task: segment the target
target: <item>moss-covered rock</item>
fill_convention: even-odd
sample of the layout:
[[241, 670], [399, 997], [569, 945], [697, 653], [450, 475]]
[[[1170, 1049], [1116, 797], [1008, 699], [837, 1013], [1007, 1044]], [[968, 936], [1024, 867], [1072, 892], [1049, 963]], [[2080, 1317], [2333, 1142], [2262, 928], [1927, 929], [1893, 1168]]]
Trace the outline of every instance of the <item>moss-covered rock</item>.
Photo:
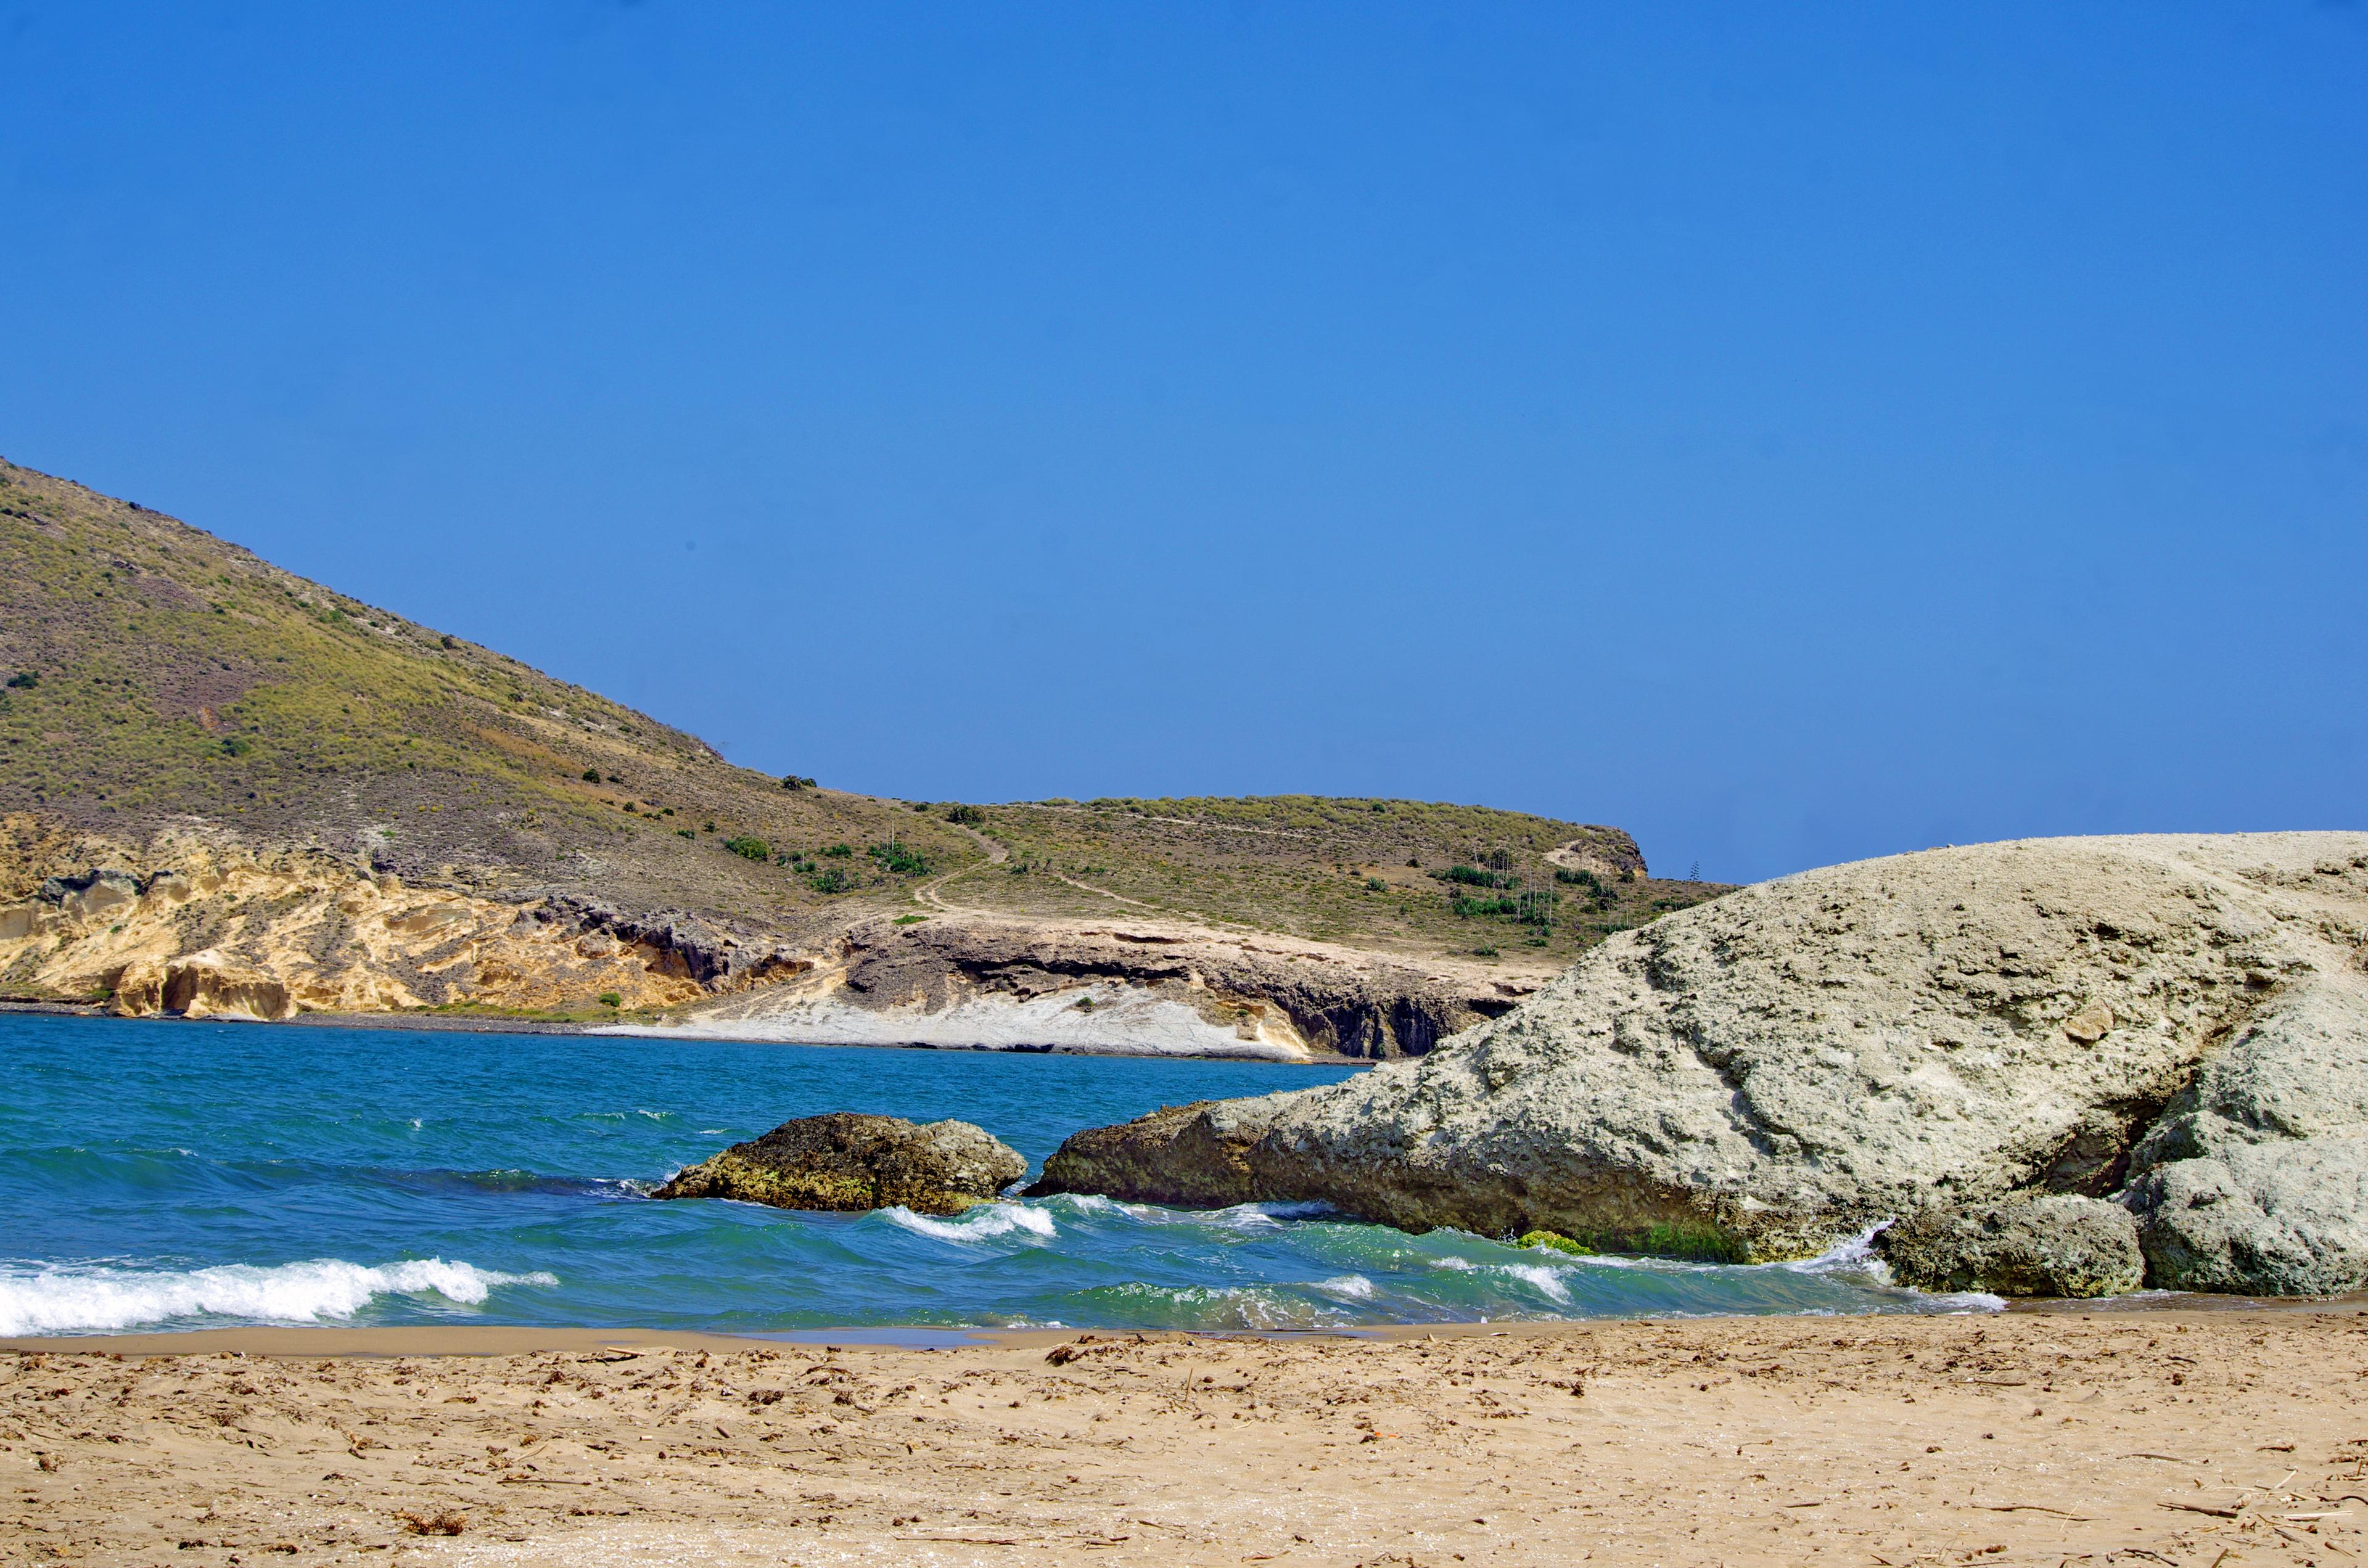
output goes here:
[[654, 1195], [659, 1199], [719, 1198], [798, 1210], [857, 1211], [897, 1205], [920, 1213], [952, 1214], [990, 1199], [1026, 1173], [1026, 1162], [1017, 1152], [973, 1124], [949, 1119], [924, 1125], [895, 1118], [843, 1112], [794, 1119], [753, 1141], [734, 1145], [677, 1175]]
[[1575, 1256], [1595, 1256], [1596, 1249], [1558, 1233], [1543, 1230], [1533, 1230], [1518, 1238], [1517, 1244], [1525, 1249], [1543, 1247]]

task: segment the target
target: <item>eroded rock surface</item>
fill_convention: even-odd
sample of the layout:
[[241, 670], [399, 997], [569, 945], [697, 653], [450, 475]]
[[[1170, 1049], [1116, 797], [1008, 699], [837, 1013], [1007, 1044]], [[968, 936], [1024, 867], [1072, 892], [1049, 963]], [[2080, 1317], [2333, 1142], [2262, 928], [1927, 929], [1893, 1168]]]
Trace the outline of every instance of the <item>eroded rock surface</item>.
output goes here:
[[[2368, 834], [2316, 833], [2041, 840], [1939, 850], [1822, 869], [1749, 888], [1612, 938], [1512, 1013], [1456, 1036], [1429, 1056], [1261, 1104], [1264, 1131], [1224, 1160], [1246, 1170], [1232, 1199], [1314, 1199], [1414, 1230], [1448, 1224], [1495, 1236], [1553, 1229], [1600, 1248], [1759, 1260], [1816, 1254], [1883, 1220], [1953, 1213], [2046, 1193], [2115, 1198], [2133, 1210], [2154, 1283], [2265, 1291], [2352, 1289], [2368, 1277], [2368, 1034], [2362, 1031], [2363, 953], [2368, 953]], [[1080, 1136], [1047, 1166], [1073, 1189], [1144, 1196], [1168, 1180], [1157, 1150], [1206, 1163], [1174, 1119]]]
[[722, 1198], [791, 1209], [849, 1211], [900, 1206], [923, 1214], [953, 1214], [987, 1200], [1025, 1175], [1026, 1162], [1018, 1153], [973, 1124], [951, 1119], [920, 1125], [897, 1118], [842, 1112], [793, 1119], [756, 1140], [739, 1143], [680, 1173], [653, 1195], [658, 1199]]
[[1931, 1291], [1983, 1291], [2008, 1296], [2097, 1297], [2138, 1290], [2146, 1270], [2135, 1222], [2123, 1206], [2073, 1194], [2052, 1194], [1960, 1210], [1930, 1210], [1883, 1231], [1877, 1242], [1896, 1282]]
[[[700, 1008], [695, 1028], [743, 1038], [837, 1040], [1059, 1044], [1073, 1049], [1156, 1049], [1161, 1011], [1180, 1051], [1293, 1058], [1331, 1054], [1374, 1059], [1417, 1055], [1457, 1030], [1508, 1011], [1544, 977], [1499, 974], [1469, 960], [1401, 961], [1366, 951], [1285, 937], [1232, 934], [1156, 919], [1047, 921], [958, 915], [900, 926], [880, 919], [847, 930], [828, 960], [797, 982]], [[1083, 1003], [1085, 1011], [1048, 1028], [1045, 1015]]]

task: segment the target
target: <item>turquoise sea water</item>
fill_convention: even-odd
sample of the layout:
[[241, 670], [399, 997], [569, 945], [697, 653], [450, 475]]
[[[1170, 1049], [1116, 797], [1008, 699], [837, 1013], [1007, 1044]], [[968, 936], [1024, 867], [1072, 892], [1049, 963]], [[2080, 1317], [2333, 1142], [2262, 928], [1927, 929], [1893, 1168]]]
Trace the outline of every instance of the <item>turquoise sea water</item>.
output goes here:
[[1311, 1329], [1382, 1323], [1679, 1313], [1964, 1310], [1987, 1299], [1931, 1298], [1886, 1287], [1850, 1251], [1814, 1264], [1746, 1267], [1560, 1258], [1451, 1231], [1417, 1236], [1287, 1205], [1194, 1213], [1076, 1198], [987, 1205], [952, 1221], [887, 1210], [859, 1216], [801, 1214], [712, 1200], [654, 1202], [642, 1194], [681, 1166], [792, 1117], [838, 1108], [977, 1121], [1039, 1164], [1068, 1132], [1193, 1099], [1311, 1086], [1351, 1071], [1257, 1063], [0, 1016], [0, 1336], [279, 1323], [635, 1325], [746, 1332], [862, 1324]]

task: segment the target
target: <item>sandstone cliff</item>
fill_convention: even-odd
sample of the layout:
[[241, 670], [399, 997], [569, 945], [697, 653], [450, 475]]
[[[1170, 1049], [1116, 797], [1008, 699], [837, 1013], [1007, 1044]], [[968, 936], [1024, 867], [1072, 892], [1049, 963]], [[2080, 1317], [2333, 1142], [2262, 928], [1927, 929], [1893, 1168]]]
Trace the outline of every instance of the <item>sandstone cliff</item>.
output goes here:
[[[18, 994], [97, 1001], [118, 1015], [286, 1018], [302, 1011], [362, 1013], [457, 1006], [574, 1016], [596, 1025], [635, 1013], [659, 1021], [620, 1028], [778, 1040], [1250, 1055], [1287, 1059], [1415, 1055], [1456, 1030], [1509, 1009], [1536, 982], [1469, 960], [1397, 959], [1357, 949], [1150, 920], [1028, 920], [951, 912], [908, 925], [876, 916], [793, 939], [767, 928], [677, 911], [629, 912], [571, 890], [527, 889], [491, 893], [411, 885], [393, 874], [314, 850], [257, 855], [217, 835], [187, 835], [142, 848], [76, 840], [75, 851], [97, 866], [43, 879], [0, 908], [0, 988]], [[17, 880], [61, 857], [32, 817], [0, 818], [0, 844], [17, 847]]]
[[[1612, 938], [1520, 1007], [1408, 1062], [1334, 1086], [1188, 1111], [1079, 1137], [1048, 1164], [1041, 1188], [1200, 1200], [1316, 1199], [1411, 1229], [1450, 1224], [1493, 1235], [1554, 1229], [1599, 1247], [1750, 1260], [1815, 1254], [1884, 1221], [1998, 1210], [1980, 1235], [2014, 1234], [2048, 1217], [2134, 1229], [2153, 1285], [2283, 1292], [2350, 1290], [2368, 1278], [2368, 835], [2322, 833], [2044, 840], [1949, 849], [1827, 869], [1757, 886]], [[2014, 1206], [2047, 1194], [2112, 1201], [2032, 1211]]]

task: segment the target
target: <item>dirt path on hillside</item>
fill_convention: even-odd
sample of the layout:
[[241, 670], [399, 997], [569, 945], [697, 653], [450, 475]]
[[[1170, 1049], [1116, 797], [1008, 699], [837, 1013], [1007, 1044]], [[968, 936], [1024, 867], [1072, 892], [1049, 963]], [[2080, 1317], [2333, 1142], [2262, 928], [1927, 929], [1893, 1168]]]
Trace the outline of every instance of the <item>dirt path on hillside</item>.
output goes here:
[[[944, 913], [986, 915], [994, 912], [974, 906], [954, 904], [943, 898], [939, 890], [958, 879], [983, 869], [982, 864], [963, 867], [916, 886], [914, 891], [915, 898]], [[955, 827], [977, 842], [986, 853], [985, 865], [1001, 865], [1008, 861], [1008, 850], [1004, 845], [966, 824], [955, 823]]]
[[1104, 1563], [1449, 1568], [1453, 1563], [2169, 1563], [2180, 1568], [2353, 1563], [2368, 1551], [2367, 1322], [2346, 1312], [2111, 1312], [1965, 1317], [1717, 1320], [1390, 1341], [1112, 1338], [934, 1350], [780, 1346], [729, 1351], [647, 1344], [462, 1358], [0, 1356], [0, 1560], [120, 1564], [330, 1563], [541, 1565]]

